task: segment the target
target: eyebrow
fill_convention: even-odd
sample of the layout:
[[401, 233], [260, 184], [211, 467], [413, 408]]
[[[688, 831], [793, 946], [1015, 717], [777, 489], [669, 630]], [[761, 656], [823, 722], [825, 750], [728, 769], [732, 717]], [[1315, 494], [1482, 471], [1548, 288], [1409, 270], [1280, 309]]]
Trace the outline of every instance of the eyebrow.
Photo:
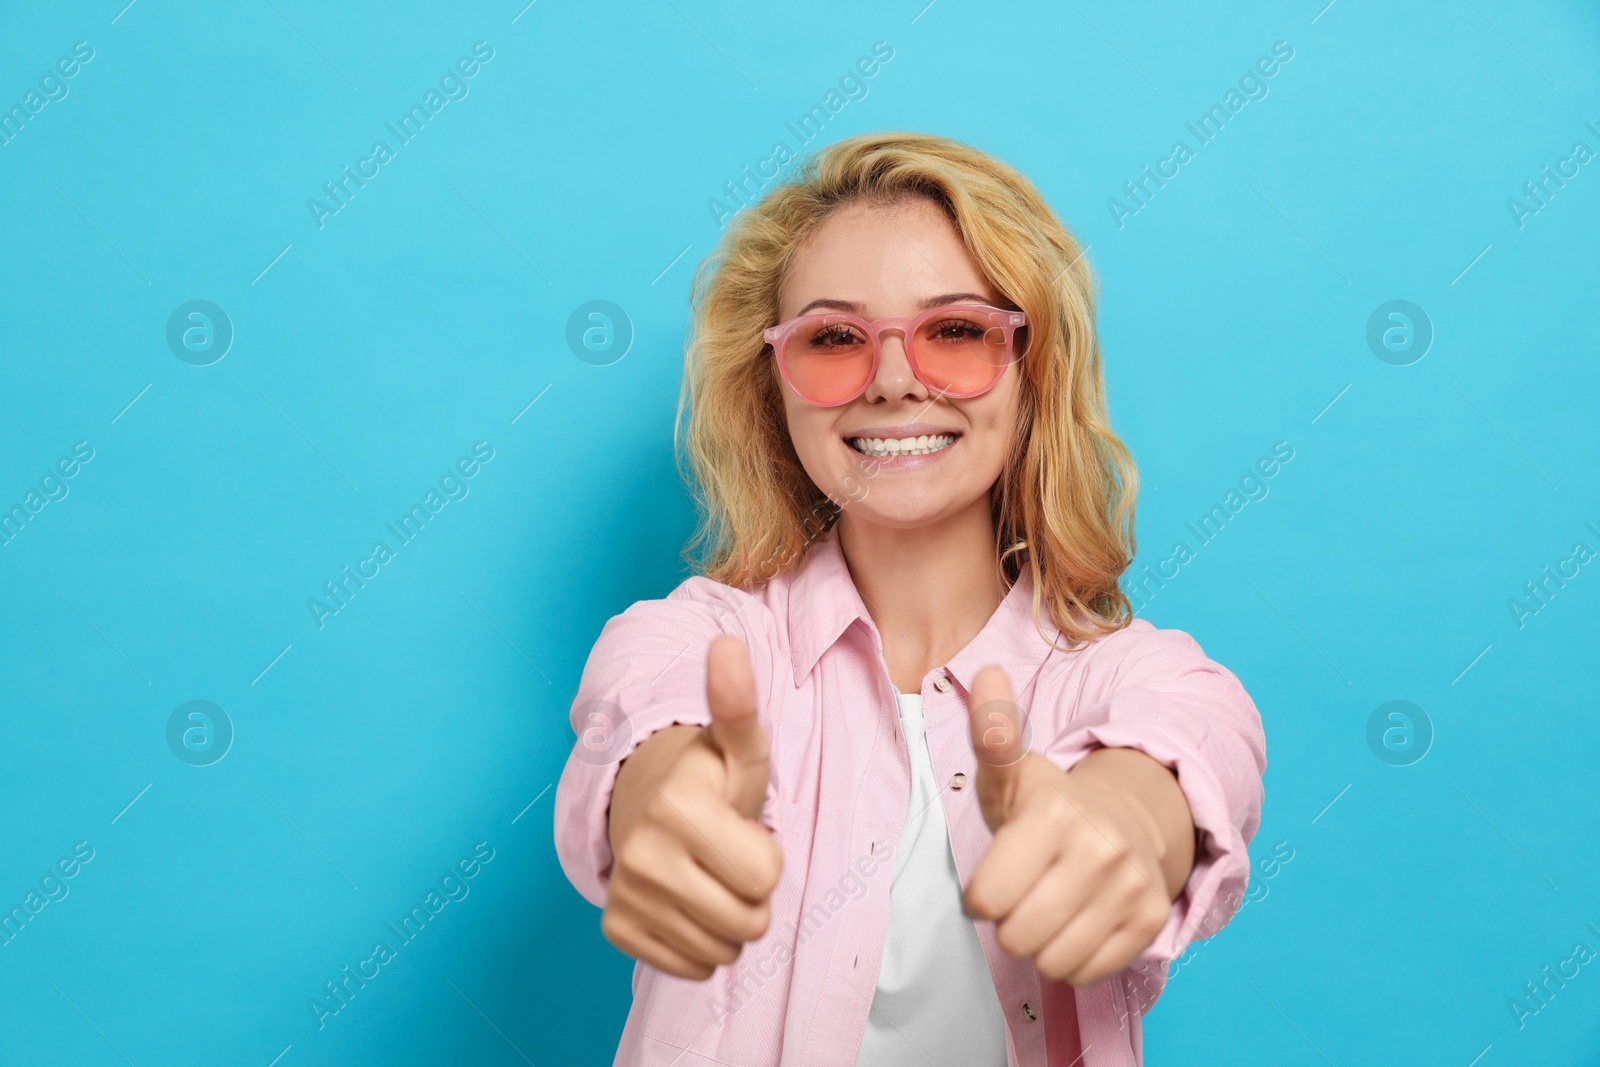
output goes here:
[[[980, 294], [968, 292], [959, 293], [943, 294], [923, 299], [918, 306], [923, 310], [938, 306], [969, 302], [974, 302], [988, 305], [992, 299]], [[842, 311], [854, 314], [863, 314], [863, 305], [857, 302], [828, 298], [821, 298], [811, 302], [797, 312], [796, 317], [817, 309], [826, 309]]]

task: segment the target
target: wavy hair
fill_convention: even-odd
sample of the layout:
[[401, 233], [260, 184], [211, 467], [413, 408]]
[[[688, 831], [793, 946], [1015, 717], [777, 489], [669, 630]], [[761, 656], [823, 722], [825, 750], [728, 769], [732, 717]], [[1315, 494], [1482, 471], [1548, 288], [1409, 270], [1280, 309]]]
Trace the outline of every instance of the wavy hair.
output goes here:
[[802, 243], [832, 212], [849, 203], [889, 204], [922, 197], [942, 208], [987, 279], [1029, 319], [1013, 448], [991, 494], [998, 564], [1009, 584], [1031, 570], [1035, 622], [1046, 605], [1056, 628], [1074, 642], [1121, 629], [1132, 620], [1131, 606], [1118, 581], [1134, 555], [1133, 511], [1139, 481], [1130, 453], [1109, 426], [1100, 352], [1094, 324], [1095, 281], [1083, 252], [1030, 182], [1013, 168], [961, 142], [928, 134], [885, 132], [854, 136], [821, 149], [788, 178], [733, 218], [717, 248], [695, 271], [675, 441], [701, 520], [682, 556], [698, 574], [740, 589], [755, 588], [803, 560], [809, 547], [835, 523], [843, 505], [824, 496], [804, 470], [786, 430], [778, 371], [761, 331], [778, 321], [780, 284]]

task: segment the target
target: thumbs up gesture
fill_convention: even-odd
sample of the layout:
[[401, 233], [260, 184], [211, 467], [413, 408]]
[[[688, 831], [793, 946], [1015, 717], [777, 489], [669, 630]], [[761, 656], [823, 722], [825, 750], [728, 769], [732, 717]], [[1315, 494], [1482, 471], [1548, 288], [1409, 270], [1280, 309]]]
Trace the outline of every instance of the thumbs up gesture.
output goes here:
[[1126, 968], [1151, 943], [1167, 919], [1171, 901], [1187, 877], [1190, 851], [1180, 858], [1168, 842], [1174, 822], [1173, 793], [1186, 820], [1188, 807], [1166, 768], [1134, 749], [1097, 749], [1067, 774], [1041, 754], [1028, 750], [1019, 712], [1003, 669], [990, 665], [977, 674], [969, 698], [970, 739], [978, 762], [975, 793], [994, 840], [970, 878], [964, 893], [964, 909], [971, 918], [994, 921], [997, 942], [1009, 955], [1031, 959], [1040, 975], [1084, 987]]
[[758, 720], [756, 689], [747, 651], [738, 639], [724, 635], [712, 641], [707, 660], [707, 692], [712, 721], [708, 727], [673, 726], [650, 736], [625, 760], [614, 788], [610, 819], [613, 864], [601, 932], [621, 951], [674, 975], [702, 980], [738, 957], [743, 944], [763, 936], [770, 922], [769, 898], [781, 874], [782, 852], [770, 833], [758, 822], [768, 783], [768, 742]]

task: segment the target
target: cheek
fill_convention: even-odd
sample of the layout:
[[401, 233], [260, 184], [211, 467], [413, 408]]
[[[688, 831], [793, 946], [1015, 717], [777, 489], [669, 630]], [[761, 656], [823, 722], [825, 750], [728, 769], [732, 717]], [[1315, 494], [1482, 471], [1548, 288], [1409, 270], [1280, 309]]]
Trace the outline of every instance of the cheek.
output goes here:
[[780, 389], [785, 428], [797, 453], [803, 457], [806, 453], [806, 446], [810, 436], [807, 429], [804, 410], [797, 403], [787, 389]]
[[1008, 429], [996, 430], [985, 434], [981, 449], [974, 451], [971, 455], [972, 470], [975, 477], [987, 484], [991, 484], [1003, 474], [1010, 453], [1011, 438]]
[[1015, 434], [1019, 392], [1016, 373], [1008, 373], [1007, 378], [990, 393], [970, 402], [966, 414], [970, 427], [969, 436], [978, 439], [972, 442], [978, 446], [972, 452], [981, 454], [985, 467], [1002, 468], [1010, 452]]
[[830, 418], [823, 417], [828, 413], [823, 409], [818, 409], [797, 400], [785, 389], [783, 395], [786, 427], [795, 450], [814, 482], [824, 476], [824, 471], [816, 468], [827, 456], [833, 437]]

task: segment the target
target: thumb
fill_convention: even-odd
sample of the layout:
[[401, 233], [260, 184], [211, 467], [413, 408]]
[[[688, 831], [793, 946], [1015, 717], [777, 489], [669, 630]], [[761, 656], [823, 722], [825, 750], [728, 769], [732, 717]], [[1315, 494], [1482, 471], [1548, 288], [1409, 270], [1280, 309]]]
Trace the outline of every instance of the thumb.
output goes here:
[[969, 694], [969, 719], [972, 747], [977, 760], [976, 791], [982, 813], [991, 831], [997, 831], [1010, 817], [1021, 778], [1023, 759], [1028, 751], [1026, 725], [1014, 700], [1009, 680], [1001, 667], [989, 664], [977, 673]]
[[768, 781], [768, 745], [766, 735], [759, 722], [755, 682], [747, 650], [737, 638], [723, 634], [712, 642], [707, 659], [707, 695], [712, 721], [707, 729], [712, 745], [723, 755], [728, 773], [728, 801], [747, 818], [757, 818], [764, 803]]

